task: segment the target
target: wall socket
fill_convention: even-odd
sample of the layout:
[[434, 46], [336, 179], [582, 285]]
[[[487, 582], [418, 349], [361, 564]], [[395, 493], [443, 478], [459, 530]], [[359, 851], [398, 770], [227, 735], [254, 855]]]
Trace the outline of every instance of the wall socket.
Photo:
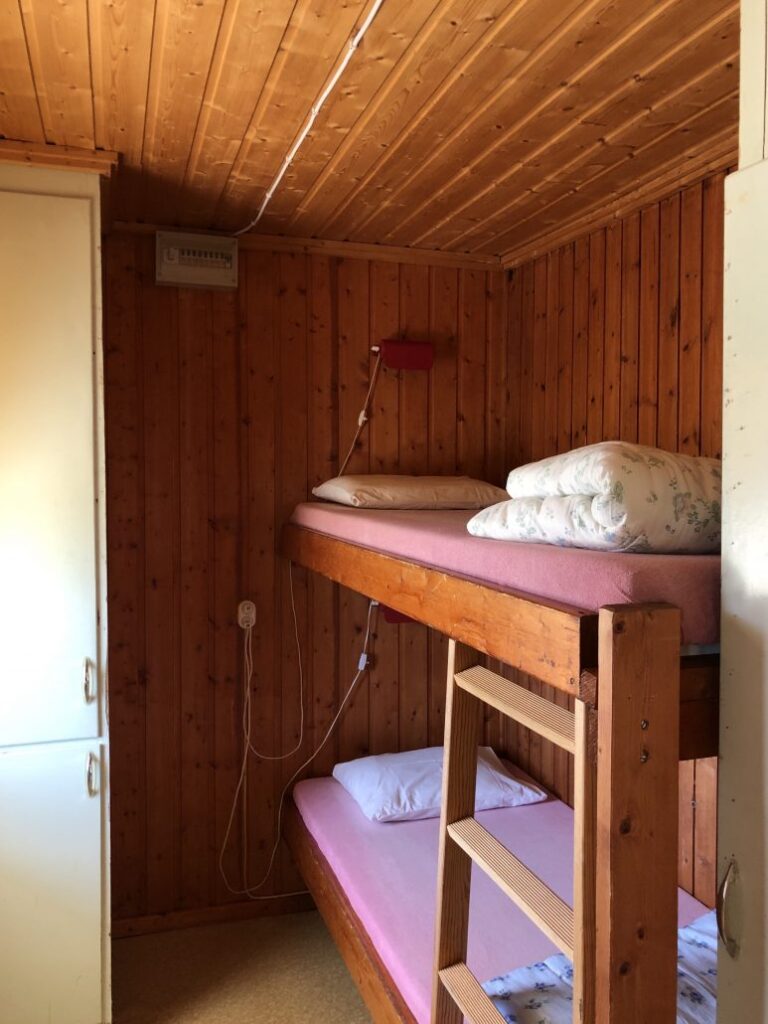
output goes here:
[[249, 600], [244, 600], [239, 603], [237, 613], [237, 621], [240, 628], [244, 629], [253, 628], [256, 622], [256, 607], [254, 602]]

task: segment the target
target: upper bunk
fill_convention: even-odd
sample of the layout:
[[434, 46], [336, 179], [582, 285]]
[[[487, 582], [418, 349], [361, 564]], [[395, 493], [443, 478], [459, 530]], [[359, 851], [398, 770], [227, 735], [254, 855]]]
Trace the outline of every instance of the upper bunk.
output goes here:
[[598, 552], [540, 544], [487, 540], [467, 535], [466, 523], [471, 513], [459, 511], [390, 511], [353, 509], [313, 502], [300, 504], [283, 530], [282, 552], [289, 560], [376, 600], [483, 653], [573, 696], [596, 705], [598, 700], [598, 609], [618, 605], [671, 604], [681, 610], [681, 759], [709, 756], [717, 751], [718, 656], [720, 560], [718, 555], [654, 555]]

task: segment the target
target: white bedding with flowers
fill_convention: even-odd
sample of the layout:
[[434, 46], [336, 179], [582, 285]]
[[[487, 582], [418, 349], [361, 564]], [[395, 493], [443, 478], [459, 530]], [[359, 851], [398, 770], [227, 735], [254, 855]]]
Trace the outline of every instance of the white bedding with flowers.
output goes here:
[[603, 550], [643, 552], [705, 553], [719, 551], [721, 523], [721, 463], [716, 459], [671, 453], [650, 447], [614, 441], [592, 445], [517, 468], [508, 475], [507, 490], [511, 498], [478, 512], [466, 526], [474, 536], [520, 541], [531, 541]]
[[[533, 966], [516, 970], [487, 982], [482, 986], [508, 1024], [571, 1024], [573, 996], [571, 963], [564, 955], [557, 955]], [[677, 1024], [716, 1024], [717, 952], [717, 934], [715, 913], [711, 912], [678, 932], [678, 1001]]]

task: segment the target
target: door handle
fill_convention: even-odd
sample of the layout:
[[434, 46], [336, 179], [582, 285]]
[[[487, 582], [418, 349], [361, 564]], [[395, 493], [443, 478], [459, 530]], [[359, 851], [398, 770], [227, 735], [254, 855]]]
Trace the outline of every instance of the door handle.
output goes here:
[[720, 939], [728, 954], [734, 959], [738, 957], [740, 950], [739, 942], [732, 936], [728, 928], [727, 917], [727, 902], [732, 883], [738, 878], [738, 868], [735, 859], [731, 859], [727, 867], [717, 891], [716, 910], [717, 926]]
[[95, 667], [91, 659], [86, 657], [84, 660], [83, 689], [84, 699], [86, 704], [90, 704], [94, 702], [97, 695], [94, 683]]
[[88, 796], [93, 797], [97, 796], [99, 792], [98, 779], [99, 758], [93, 752], [89, 752], [86, 761], [86, 787]]

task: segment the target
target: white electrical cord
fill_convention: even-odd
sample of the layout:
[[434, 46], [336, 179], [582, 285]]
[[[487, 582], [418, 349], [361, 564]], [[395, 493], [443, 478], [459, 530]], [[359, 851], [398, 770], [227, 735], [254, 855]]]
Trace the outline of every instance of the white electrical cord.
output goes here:
[[[256, 895], [268, 880], [272, 872], [282, 836], [282, 820], [285, 798], [291, 786], [326, 745], [342, 715], [351, 696], [360, 680], [367, 670], [370, 656], [369, 648], [372, 631], [374, 610], [378, 607], [378, 601], [370, 600], [362, 650], [357, 671], [321, 741], [312, 753], [297, 769], [282, 789], [278, 806], [276, 837], [265, 872], [258, 883], [249, 886], [247, 874], [247, 777], [248, 756], [252, 752], [267, 760], [283, 760], [291, 754], [274, 757], [265, 757], [256, 751], [251, 742], [251, 713], [250, 690], [253, 668], [252, 658], [250, 653], [252, 627], [246, 627], [244, 643], [245, 678], [244, 682], [249, 712], [243, 714], [244, 746], [239, 776], [219, 857], [219, 871], [227, 889], [232, 895], [245, 896], [253, 900], [266, 900], [283, 897], [306, 895], [306, 890], [270, 895]], [[224, 865], [224, 859], [241, 795], [243, 799], [244, 888], [240, 889], [231, 886]], [[304, 723], [303, 678], [300, 642], [293, 592], [292, 563], [291, 565], [291, 598], [299, 662], [302, 697], [302, 740]], [[296, 753], [301, 742], [291, 753]]]
[[344, 56], [319, 97], [313, 105], [305, 125], [284, 159], [278, 172], [264, 196], [256, 217], [243, 228], [235, 232], [236, 236], [242, 235], [258, 224], [281, 181], [313, 126], [315, 121], [326, 101], [346, 69], [360, 43], [376, 16], [384, 0], [375, 0], [362, 24], [349, 40]]
[[376, 359], [372, 373], [366, 398], [362, 409], [358, 417], [358, 426], [350, 447], [337, 475], [342, 477], [351, 459], [364, 429], [369, 420], [370, 408], [382, 363], [382, 352], [380, 346], [372, 346], [371, 351], [376, 352]]
[[243, 704], [242, 726], [248, 749], [257, 757], [263, 760], [276, 762], [288, 759], [302, 747], [304, 741], [305, 727], [304, 682], [302, 655], [294, 593], [293, 562], [289, 566], [289, 586], [292, 617], [298, 662], [300, 714], [300, 724], [299, 737], [295, 746], [285, 754], [275, 755], [268, 755], [256, 749], [250, 739], [251, 708], [252, 694], [250, 684], [253, 674], [252, 639], [253, 627], [245, 627], [244, 632], [244, 675], [246, 683]]

